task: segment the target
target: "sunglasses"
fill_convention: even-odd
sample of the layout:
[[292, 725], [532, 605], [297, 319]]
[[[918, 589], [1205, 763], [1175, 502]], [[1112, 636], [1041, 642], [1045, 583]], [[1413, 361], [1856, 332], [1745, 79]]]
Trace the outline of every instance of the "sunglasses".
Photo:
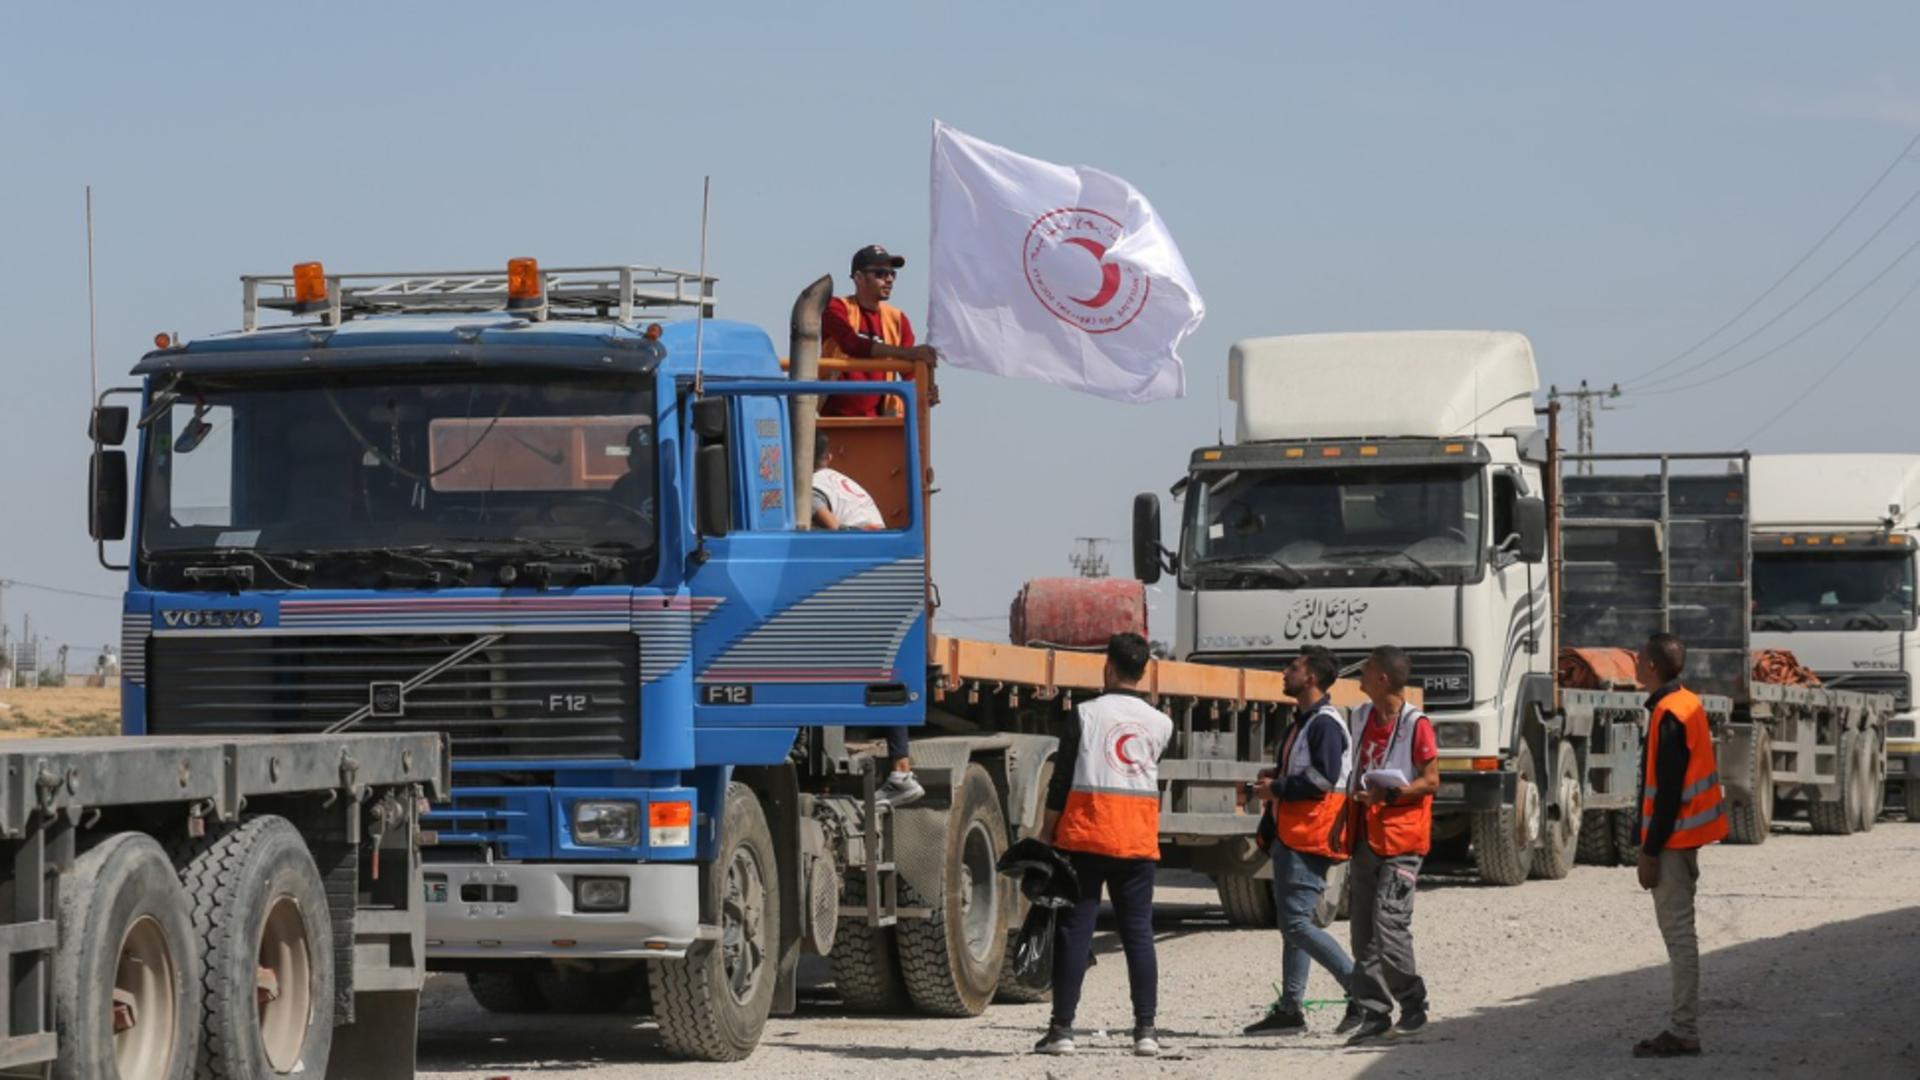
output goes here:
[[890, 268], [867, 268], [863, 272], [873, 277], [885, 279], [892, 279], [897, 277], [897, 270]]

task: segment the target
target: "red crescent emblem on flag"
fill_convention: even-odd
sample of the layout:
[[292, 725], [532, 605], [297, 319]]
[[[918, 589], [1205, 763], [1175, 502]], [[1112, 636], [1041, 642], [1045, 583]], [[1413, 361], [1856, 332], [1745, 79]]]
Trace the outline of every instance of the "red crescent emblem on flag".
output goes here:
[[1123, 329], [1141, 313], [1151, 290], [1151, 279], [1137, 269], [1107, 260], [1107, 253], [1125, 232], [1119, 219], [1090, 208], [1072, 207], [1053, 210], [1039, 216], [1027, 232], [1022, 253], [1025, 275], [1034, 297], [1050, 314], [1091, 334], [1108, 333]]

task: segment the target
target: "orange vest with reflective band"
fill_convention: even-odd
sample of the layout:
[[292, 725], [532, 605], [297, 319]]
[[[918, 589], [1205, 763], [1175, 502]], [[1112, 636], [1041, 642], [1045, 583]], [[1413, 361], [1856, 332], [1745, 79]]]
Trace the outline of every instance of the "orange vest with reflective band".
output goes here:
[[1347, 791], [1352, 760], [1352, 742], [1346, 721], [1335, 706], [1326, 705], [1296, 727], [1287, 743], [1276, 780], [1283, 781], [1312, 767], [1308, 746], [1308, 731], [1316, 724], [1330, 725], [1337, 729], [1342, 745], [1340, 775], [1325, 778], [1333, 786], [1318, 800], [1280, 800], [1276, 802], [1276, 826], [1278, 839], [1289, 849], [1342, 861], [1350, 856], [1347, 813], [1348, 808]]
[[[903, 341], [904, 314], [901, 310], [882, 301], [877, 310], [880, 328], [879, 340], [898, 347]], [[858, 334], [864, 330], [865, 317], [856, 297], [849, 296], [831, 299], [830, 304], [842, 304], [849, 324]], [[822, 335], [821, 358], [860, 359], [849, 356], [830, 336]], [[882, 400], [881, 410], [886, 415], [897, 415], [901, 408], [901, 399], [888, 394]], [[829, 379], [838, 378], [839, 372], [822, 373]], [[883, 381], [893, 381], [896, 377], [889, 373]]]
[[1081, 738], [1066, 803], [1055, 826], [1054, 846], [1060, 849], [1127, 859], [1158, 859], [1159, 790], [1156, 764], [1172, 736], [1172, 720], [1139, 697], [1113, 692], [1076, 706]]
[[1641, 838], [1645, 836], [1652, 822], [1657, 791], [1656, 769], [1662, 716], [1670, 715], [1683, 726], [1689, 757], [1674, 826], [1665, 846], [1674, 849], [1696, 849], [1726, 837], [1728, 829], [1709, 720], [1700, 697], [1683, 687], [1662, 698], [1651, 717], [1646, 747], [1641, 808]]
[[[1432, 795], [1424, 795], [1416, 799], [1391, 805], [1373, 803], [1364, 805], [1364, 820], [1367, 840], [1373, 852], [1380, 856], [1427, 855], [1431, 845]], [[1396, 769], [1411, 782], [1419, 775], [1413, 761], [1412, 750], [1417, 721], [1424, 715], [1411, 703], [1404, 705], [1388, 736], [1386, 753], [1378, 768]], [[1359, 706], [1355, 713], [1356, 737], [1364, 743], [1366, 725], [1371, 722], [1374, 706], [1369, 702]], [[1364, 771], [1357, 764], [1353, 771], [1353, 785], [1359, 785]]]

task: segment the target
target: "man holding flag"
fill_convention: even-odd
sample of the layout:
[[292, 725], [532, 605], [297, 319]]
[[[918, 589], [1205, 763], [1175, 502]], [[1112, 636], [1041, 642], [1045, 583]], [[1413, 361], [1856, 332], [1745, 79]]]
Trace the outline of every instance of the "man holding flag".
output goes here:
[[1204, 304], [1173, 239], [1144, 196], [1124, 180], [1092, 168], [1059, 166], [979, 140], [935, 121], [932, 159], [932, 267], [930, 277], [929, 336], [945, 364], [1007, 376], [1045, 381], [1118, 400], [1139, 403], [1185, 396], [1185, 377], [1177, 349], [1204, 316]]

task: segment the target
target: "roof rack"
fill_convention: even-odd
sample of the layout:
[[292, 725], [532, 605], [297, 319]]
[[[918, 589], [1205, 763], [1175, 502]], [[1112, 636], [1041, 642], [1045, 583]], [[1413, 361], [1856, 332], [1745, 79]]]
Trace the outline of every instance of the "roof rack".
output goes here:
[[[260, 308], [318, 315], [331, 326], [356, 316], [400, 312], [457, 312], [509, 309], [508, 273], [499, 268], [477, 271], [325, 274], [327, 301], [316, 309], [296, 302], [293, 274], [243, 275], [243, 331], [257, 329]], [[553, 315], [633, 321], [636, 310], [693, 307], [704, 317], [713, 317], [715, 278], [694, 272], [639, 265], [541, 268], [545, 291], [542, 304], [525, 312], [537, 320]]]

